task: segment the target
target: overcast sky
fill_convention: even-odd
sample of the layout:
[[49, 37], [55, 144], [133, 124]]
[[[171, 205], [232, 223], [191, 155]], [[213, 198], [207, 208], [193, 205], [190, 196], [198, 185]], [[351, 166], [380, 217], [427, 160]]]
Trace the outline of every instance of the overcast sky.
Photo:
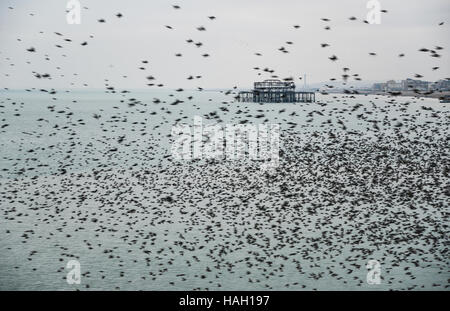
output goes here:
[[[381, 8], [389, 12], [381, 14], [381, 25], [369, 25], [362, 22], [367, 16], [366, 0], [279, 0], [200, 0], [178, 1], [156, 0], [79, 0], [82, 6], [81, 25], [69, 25], [66, 20], [66, 0], [1, 0], [0, 8], [0, 88], [83, 88], [85, 83], [92, 88], [103, 88], [106, 79], [117, 88], [148, 88], [146, 76], [156, 77], [154, 83], [161, 83], [170, 88], [211, 88], [248, 87], [255, 81], [271, 77], [266, 73], [259, 76], [254, 67], [273, 69], [280, 78], [293, 76], [298, 84], [303, 84], [298, 78], [306, 73], [308, 82], [321, 82], [341, 77], [343, 67], [350, 68], [349, 74], [358, 74], [365, 81], [394, 79], [398, 80], [420, 74], [430, 81], [450, 77], [449, 45], [450, 35], [450, 0], [380, 0]], [[445, 49], [435, 51], [442, 56], [434, 59], [429, 53], [418, 52], [420, 48], [435, 49], [436, 45]], [[51, 74], [52, 79], [37, 79], [32, 72]], [[204, 44], [200, 48], [186, 42], [187, 38]], [[335, 54], [339, 59], [334, 63], [327, 58]], [[202, 75], [201, 79], [187, 80], [191, 76]], [[320, 43], [328, 43], [330, 47], [322, 48]], [[26, 51], [30, 47], [37, 49], [34, 53]], [[278, 51], [283, 46], [289, 53]], [[119, 12], [123, 14], [122, 19], [115, 16]], [[207, 31], [196, 30], [203, 25]], [[348, 19], [352, 16], [357, 17], [355, 22]], [[324, 22], [320, 18], [328, 18], [331, 22]], [[377, 56], [370, 56], [368, 52], [375, 52]], [[182, 7], [176, 10], [171, 4]], [[216, 16], [214, 21], [207, 16]], [[207, 59], [201, 54], [210, 54]], [[432, 67], [441, 67], [433, 72]], [[80, 46], [86, 40], [88, 45]], [[301, 25], [298, 30], [293, 25]], [[180, 52], [183, 57], [175, 57]], [[97, 22], [103, 18], [105, 23]], [[401, 52], [406, 56], [399, 58]], [[292, 46], [285, 42], [292, 41]], [[323, 29], [328, 25], [330, 30]]]

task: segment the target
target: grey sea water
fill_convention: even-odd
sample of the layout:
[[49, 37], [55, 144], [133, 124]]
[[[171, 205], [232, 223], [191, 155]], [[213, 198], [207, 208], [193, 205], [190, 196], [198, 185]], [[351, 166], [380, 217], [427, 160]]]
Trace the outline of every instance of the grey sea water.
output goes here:
[[[0, 91], [0, 187], [0, 290], [66, 290], [85, 289], [166, 290], [221, 289], [225, 290], [298, 289], [340, 290], [443, 289], [449, 286], [448, 233], [448, 145], [450, 107], [433, 99], [353, 95], [317, 95], [317, 103], [275, 104], [239, 103], [233, 101], [233, 95], [210, 91], [199, 92], [135, 91], [128, 93], [74, 90], [70, 92]], [[171, 161], [171, 128], [177, 122], [192, 125], [194, 116], [201, 116], [205, 123], [237, 124], [245, 119], [254, 125], [264, 122], [281, 124], [281, 148], [287, 155], [280, 168], [293, 183], [288, 188], [301, 187], [295, 194], [277, 199], [284, 190], [282, 176], [272, 186], [257, 172], [254, 164], [222, 160], [217, 163]], [[320, 180], [330, 178], [323, 166], [302, 161], [300, 149], [320, 136], [321, 151], [313, 155], [317, 163], [346, 147], [333, 142], [341, 135], [352, 135], [357, 132], [365, 142], [352, 153], [346, 153], [342, 161], [364, 164], [364, 156], [370, 164], [372, 154], [365, 149], [381, 135], [386, 142], [411, 162], [391, 161], [400, 178], [383, 189], [368, 182], [361, 191], [372, 195], [372, 201], [354, 200], [351, 189], [334, 193], [331, 199], [321, 200], [332, 188]], [[378, 285], [366, 284], [367, 262], [370, 258], [381, 262], [382, 283]], [[76, 258], [81, 264], [81, 285], [71, 285], [66, 282], [67, 262]], [[408, 190], [408, 184], [420, 183], [425, 196], [407, 200], [392, 193]], [[368, 174], [354, 175], [363, 181], [379, 168], [368, 167]], [[298, 176], [305, 176], [302, 182], [292, 181]], [[422, 173], [421, 165], [432, 167]], [[381, 239], [378, 244], [371, 233]]]

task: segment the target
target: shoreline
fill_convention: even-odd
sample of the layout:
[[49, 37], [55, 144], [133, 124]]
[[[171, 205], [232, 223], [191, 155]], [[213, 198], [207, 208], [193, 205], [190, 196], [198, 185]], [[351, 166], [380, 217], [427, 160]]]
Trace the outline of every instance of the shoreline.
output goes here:
[[[450, 97], [450, 91], [443, 91], [430, 94], [427, 94], [417, 93], [413, 91], [402, 91], [398, 92], [401, 94], [392, 94], [389, 92], [383, 92], [367, 91], [353, 90], [359, 93], [346, 93], [342, 91], [337, 92], [333, 93], [336, 94], [347, 95], [368, 95], [389, 96], [401, 96], [405, 97], [426, 98], [432, 98], [436, 99], [441, 100], [445, 97]], [[329, 94], [334, 94], [332, 93], [330, 91]], [[393, 92], [391, 93], [395, 93], [397, 92]]]

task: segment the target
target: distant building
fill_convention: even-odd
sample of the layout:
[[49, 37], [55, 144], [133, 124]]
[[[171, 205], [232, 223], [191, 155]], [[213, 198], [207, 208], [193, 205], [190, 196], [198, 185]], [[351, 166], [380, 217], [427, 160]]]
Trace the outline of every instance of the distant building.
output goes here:
[[444, 79], [446, 80], [440, 80], [436, 82], [430, 84], [430, 89], [433, 90], [446, 91], [450, 91], [450, 80]]
[[403, 89], [403, 83], [401, 82], [397, 82], [393, 80], [389, 80], [386, 84], [387, 91], [402, 91]]
[[413, 90], [420, 91], [428, 91], [432, 89], [435, 90], [441, 89], [442, 90], [450, 89], [450, 80], [441, 80], [437, 82], [433, 83], [427, 81], [417, 80], [412, 79], [408, 78], [408, 79], [397, 82], [394, 80], [390, 80], [385, 83], [377, 83], [373, 84], [372, 89], [373, 91], [382, 92], [415, 91]]
[[376, 91], [386, 91], [386, 83], [377, 83], [373, 84], [373, 90]]
[[411, 90], [428, 91], [431, 83], [427, 81], [418, 80], [408, 79], [402, 81], [403, 85], [403, 90]]

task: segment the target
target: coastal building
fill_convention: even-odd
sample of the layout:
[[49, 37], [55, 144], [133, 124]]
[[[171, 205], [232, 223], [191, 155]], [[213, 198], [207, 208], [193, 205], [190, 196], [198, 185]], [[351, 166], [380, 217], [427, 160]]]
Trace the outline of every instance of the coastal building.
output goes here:
[[450, 91], [450, 80], [446, 79], [442, 80], [440, 80], [436, 82], [430, 84], [429, 88], [432, 90], [446, 91]]
[[373, 90], [376, 91], [383, 92], [381, 91], [386, 91], [386, 85], [387, 87], [386, 83], [377, 83], [373, 84]]
[[296, 91], [295, 83], [291, 81], [283, 81], [276, 79], [269, 79], [261, 82], [254, 82], [254, 89], [250, 91], [243, 91], [239, 92], [238, 100], [242, 102], [267, 102], [278, 103], [285, 102], [283, 103], [306, 102], [315, 102], [315, 92], [304, 92]]
[[[372, 91], [383, 92], [387, 92], [410, 91], [428, 91], [433, 88], [434, 89], [443, 89], [448, 86], [450, 81], [446, 80], [441, 80], [435, 83], [433, 83], [426, 81], [412, 79], [408, 78], [408, 79], [397, 82], [394, 80], [390, 80], [385, 83], [374, 83], [372, 87]], [[434, 84], [434, 88], [432, 87]]]
[[386, 87], [388, 91], [402, 91], [404, 86], [402, 82], [397, 82], [394, 80], [390, 80], [386, 82]]
[[418, 80], [408, 79], [402, 81], [403, 85], [403, 90], [411, 90], [428, 91], [431, 83], [427, 81]]

